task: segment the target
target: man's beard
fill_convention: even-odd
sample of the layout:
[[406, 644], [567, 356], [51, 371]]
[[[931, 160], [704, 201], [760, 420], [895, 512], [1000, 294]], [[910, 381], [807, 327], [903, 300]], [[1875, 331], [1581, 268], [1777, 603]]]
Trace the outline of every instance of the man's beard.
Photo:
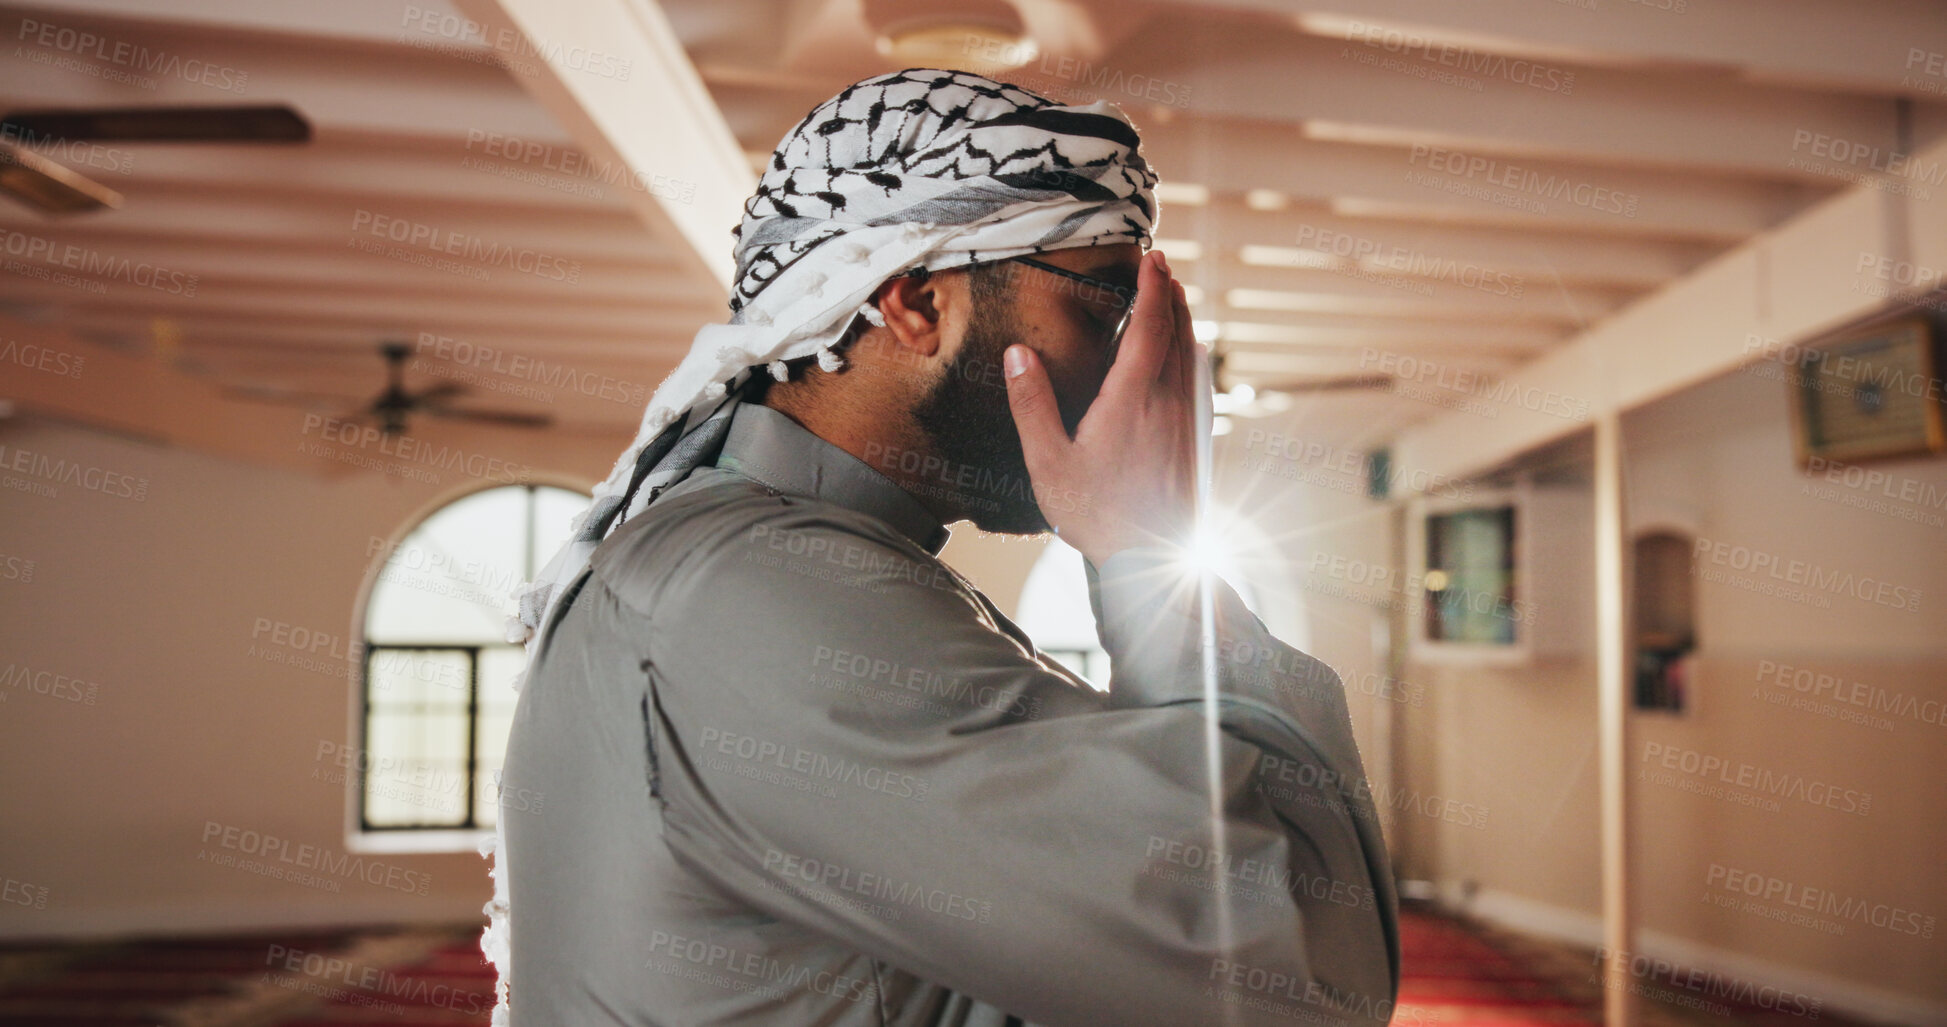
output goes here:
[[[1016, 327], [997, 296], [975, 304], [960, 350], [943, 378], [914, 408], [914, 420], [929, 439], [933, 453], [947, 461], [940, 483], [955, 493], [969, 519], [982, 530], [1010, 534], [1036, 534], [1051, 529], [1036, 500], [1001, 371], [1003, 351], [1012, 343]], [[1062, 410], [1062, 418], [1071, 437], [1085, 411]]]

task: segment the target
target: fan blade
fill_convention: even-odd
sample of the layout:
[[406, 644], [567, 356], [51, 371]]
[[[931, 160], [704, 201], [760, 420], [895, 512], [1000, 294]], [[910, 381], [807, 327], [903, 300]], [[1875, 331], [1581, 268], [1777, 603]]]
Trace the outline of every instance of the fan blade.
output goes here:
[[59, 215], [118, 208], [124, 199], [121, 194], [61, 165], [32, 152], [8, 145], [0, 145], [0, 191], [44, 214]]
[[221, 392], [232, 397], [251, 401], [303, 406], [313, 408], [329, 405], [334, 408], [352, 409], [359, 406], [362, 400], [344, 395], [251, 384], [221, 386]]
[[416, 392], [409, 393], [414, 403], [423, 407], [437, 404], [445, 400], [458, 397], [469, 392], [469, 387], [461, 383], [449, 381], [443, 381]]
[[425, 407], [420, 411], [429, 415], [443, 418], [504, 425], [512, 427], [539, 428], [553, 425], [554, 419], [552, 415], [442, 407]]
[[35, 139], [54, 137], [70, 140], [173, 143], [303, 143], [311, 140], [310, 124], [288, 105], [200, 106], [172, 106], [116, 108], [47, 109], [11, 112], [0, 124], [0, 137]]

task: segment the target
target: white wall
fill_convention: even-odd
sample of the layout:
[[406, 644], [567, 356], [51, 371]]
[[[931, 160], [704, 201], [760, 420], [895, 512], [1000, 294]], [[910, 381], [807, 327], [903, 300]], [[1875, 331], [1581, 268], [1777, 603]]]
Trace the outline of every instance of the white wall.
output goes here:
[[[1932, 497], [1933, 506], [1877, 499], [1937, 519], [1930, 524], [1817, 497], [1808, 487], [1871, 502], [1876, 494], [1811, 480], [1794, 468], [1783, 384], [1738, 372], [1645, 408], [1625, 419], [1626, 491], [1633, 521], [1686, 521], [1707, 539], [1921, 591], [1917, 612], [1816, 589], [1811, 603], [1698, 578], [1699, 660], [1691, 710], [1679, 717], [1642, 712], [1633, 717], [1632, 767], [1664, 778], [1633, 777], [1641, 946], [1757, 983], [1788, 984], [1825, 1003], [1901, 1022], [1940, 1022], [1947, 1014], [1947, 943], [1828, 914], [1843, 934], [1778, 921], [1760, 910], [1716, 905], [1748, 899], [1725, 888], [1733, 869], [1774, 894], [1754, 901], [1772, 912], [1793, 912], [1783, 896], [1829, 890], [1838, 900], [1946, 919], [1947, 745], [1947, 574], [1947, 461], [1901, 460], [1872, 466]], [[1407, 862], [1457, 893], [1480, 888], [1480, 912], [1590, 940], [1598, 911], [1594, 664], [1585, 657], [1501, 672], [1414, 665], [1412, 674], [1429, 685], [1436, 702], [1412, 736], [1431, 756], [1412, 763], [1426, 787], [1463, 796], [1492, 810], [1485, 828], [1438, 822]], [[1800, 695], [1759, 672], [1781, 666], [1804, 668], [1912, 700], [1884, 731], [1766, 700]], [[1834, 787], [1848, 812], [1785, 795], [1775, 811], [1685, 789], [1684, 784], [1745, 796], [1762, 790], [1735, 783], [1743, 765], [1749, 774]], [[1728, 770], [1686, 775], [1686, 754], [1725, 761]], [[1589, 524], [1548, 525], [1583, 544], [1593, 544]], [[1662, 753], [1676, 753], [1677, 771], [1662, 768]], [[1925, 919], [1901, 919], [1901, 928], [1920, 929]]]
[[[367, 570], [370, 539], [384, 538], [454, 490], [475, 487], [449, 471], [437, 485], [357, 473], [326, 480], [160, 448], [70, 426], [25, 418], [0, 422], [0, 468], [0, 490], [0, 712], [0, 886], [0, 936], [75, 935], [279, 925], [473, 919], [490, 893], [485, 861], [475, 854], [367, 856], [365, 880], [346, 861], [344, 787], [326, 779], [340, 769], [317, 756], [321, 743], [347, 744], [354, 604]], [[266, 863], [290, 870], [332, 862], [337, 892], [208, 862], [209, 854], [246, 858], [244, 830], [287, 841]], [[316, 670], [278, 662], [302, 655], [272, 641], [261, 621], [332, 636], [315, 654]], [[43, 457], [88, 471], [87, 480], [54, 485], [52, 497], [14, 486], [48, 482], [31, 471]], [[563, 452], [564, 461], [606, 467], [620, 443]]]

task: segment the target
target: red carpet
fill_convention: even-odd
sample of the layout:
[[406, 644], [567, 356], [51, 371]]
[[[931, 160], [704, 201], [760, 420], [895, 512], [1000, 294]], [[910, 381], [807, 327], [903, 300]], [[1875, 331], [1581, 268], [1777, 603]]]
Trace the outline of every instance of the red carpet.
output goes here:
[[[477, 950], [479, 925], [444, 928], [297, 932], [65, 945], [0, 945], [0, 1025], [12, 1027], [151, 1027], [190, 1023], [215, 1027], [449, 1027], [486, 1025], [493, 1002], [493, 974]], [[1394, 1025], [1401, 1027], [1590, 1027], [1601, 1023], [1601, 995], [1589, 955], [1564, 945], [1534, 941], [1416, 908], [1401, 910], [1403, 973]], [[1721, 1006], [1707, 1015], [1682, 1005], [1683, 996], [1655, 995], [1643, 1003], [1644, 1022], [1660, 1027], [1675, 1024], [1803, 1024], [1775, 1011]], [[1817, 1018], [1820, 1027], [1841, 1027], [1846, 1021], [1827, 1012]]]
[[1550, 979], [1458, 921], [1410, 909], [1401, 910], [1402, 975], [1395, 1023], [1405, 1027], [1516, 1027], [1520, 1025], [1598, 1025], [1602, 1021], [1599, 1007], [1571, 997], [1557, 979]]

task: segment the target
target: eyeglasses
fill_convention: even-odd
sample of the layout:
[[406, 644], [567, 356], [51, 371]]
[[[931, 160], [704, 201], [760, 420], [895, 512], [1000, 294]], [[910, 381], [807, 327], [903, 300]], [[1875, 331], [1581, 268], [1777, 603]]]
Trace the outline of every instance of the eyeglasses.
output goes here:
[[[1085, 294], [1078, 290], [1077, 295], [1083, 302], [1105, 308], [1100, 316], [1103, 321], [1113, 321], [1114, 327], [1108, 342], [1106, 363], [1112, 365], [1119, 349], [1119, 345], [1132, 317], [1136, 293], [1134, 289], [1101, 280], [1027, 257], [1015, 257], [1012, 261], [1054, 274], [1090, 288], [1094, 294]], [[902, 274], [925, 280], [931, 273], [923, 266], [910, 269]]]
[[1135, 290], [1080, 274], [1060, 267], [1026, 257], [1017, 257], [1013, 261], [1051, 273], [1089, 287], [1096, 292], [1093, 296], [1078, 294], [1085, 302], [1107, 308], [1103, 320], [1113, 320], [1114, 327], [1109, 339], [1106, 362], [1112, 365], [1122, 337], [1132, 317], [1135, 295]]

